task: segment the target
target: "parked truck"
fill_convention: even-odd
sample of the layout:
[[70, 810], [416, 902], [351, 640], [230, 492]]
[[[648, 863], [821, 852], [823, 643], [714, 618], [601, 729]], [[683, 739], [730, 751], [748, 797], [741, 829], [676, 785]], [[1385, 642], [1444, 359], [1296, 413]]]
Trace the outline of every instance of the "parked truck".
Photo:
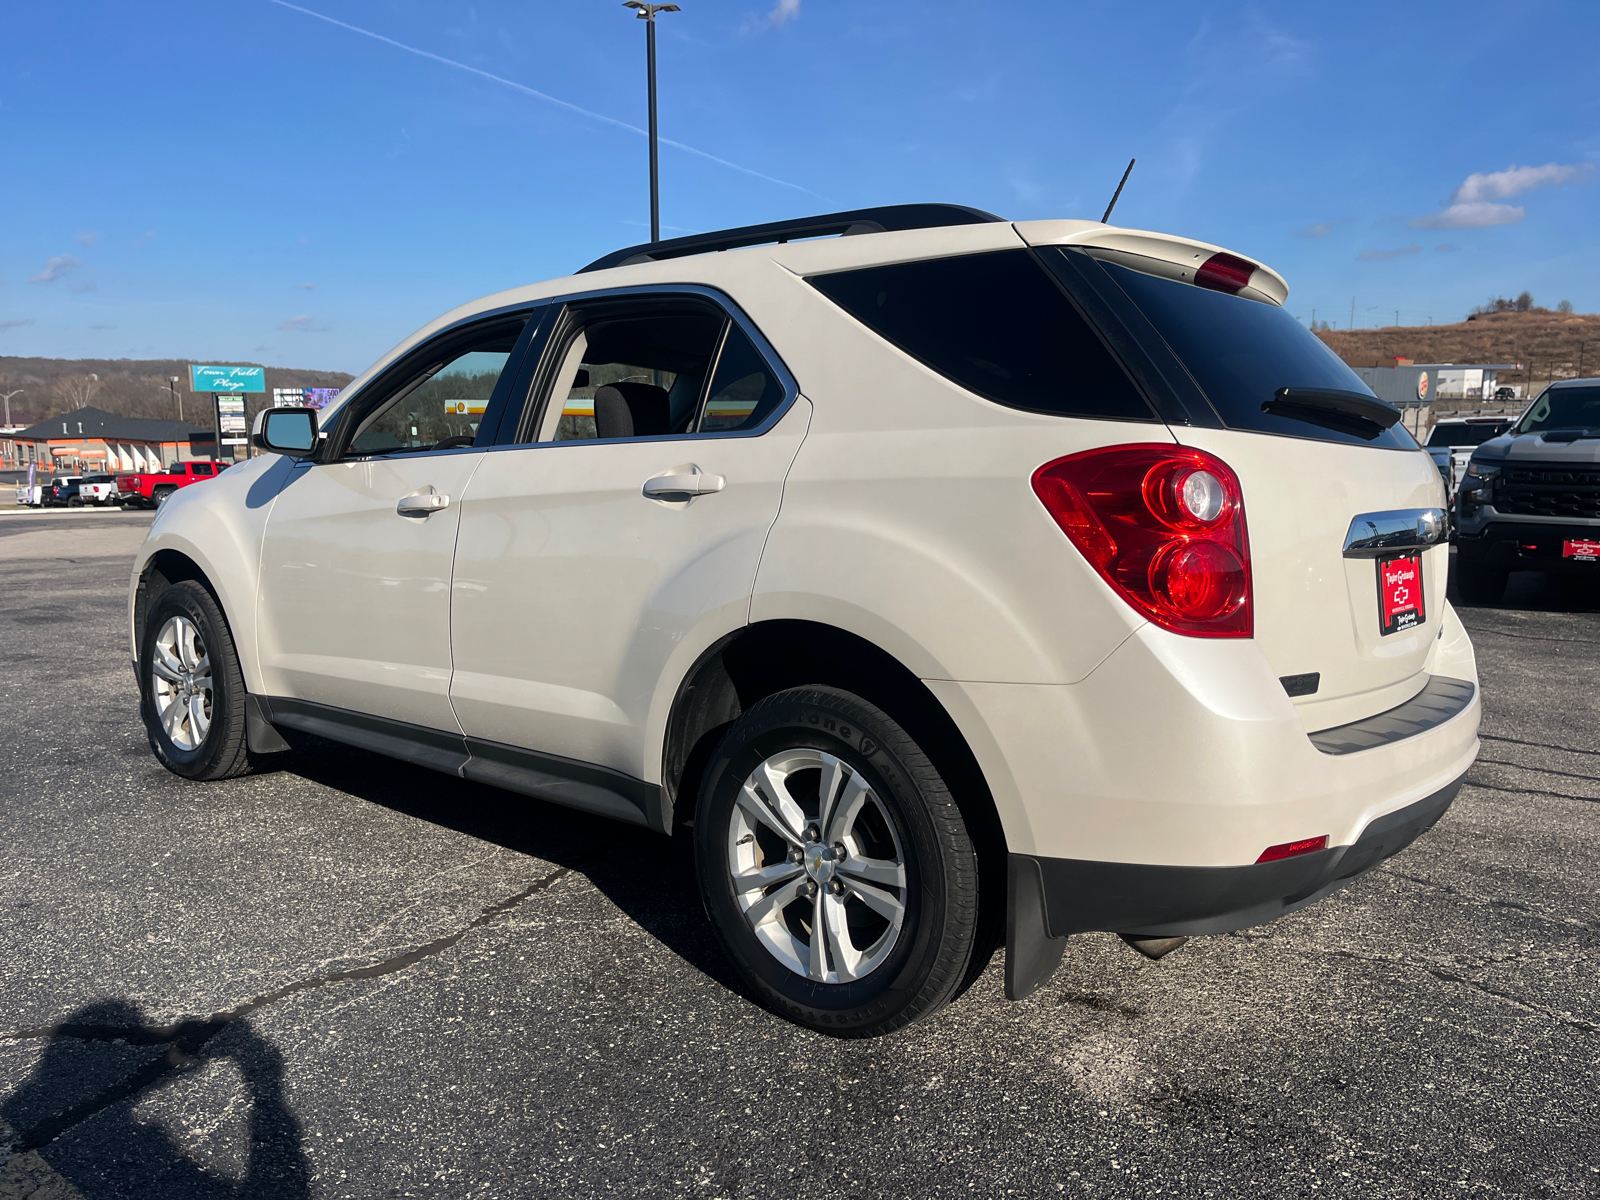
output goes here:
[[124, 473], [116, 476], [117, 491], [124, 504], [136, 507], [156, 507], [178, 489], [211, 478], [229, 464], [190, 460], [173, 464], [160, 473]]

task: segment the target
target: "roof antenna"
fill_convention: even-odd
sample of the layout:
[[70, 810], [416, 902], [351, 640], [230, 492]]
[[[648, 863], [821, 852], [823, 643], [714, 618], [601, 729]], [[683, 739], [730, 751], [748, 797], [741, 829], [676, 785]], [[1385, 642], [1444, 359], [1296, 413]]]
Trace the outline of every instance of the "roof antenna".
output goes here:
[[1112, 212], [1130, 175], [1136, 161], [1135, 157], [1131, 159], [1102, 218], [1101, 224], [1108, 223]]

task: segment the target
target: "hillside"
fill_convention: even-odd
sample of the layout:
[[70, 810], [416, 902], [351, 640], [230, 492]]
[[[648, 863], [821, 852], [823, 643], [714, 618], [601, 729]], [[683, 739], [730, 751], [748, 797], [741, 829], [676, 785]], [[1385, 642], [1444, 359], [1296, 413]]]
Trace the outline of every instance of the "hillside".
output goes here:
[[1387, 327], [1369, 330], [1319, 332], [1319, 336], [1351, 366], [1393, 366], [1396, 355], [1406, 357], [1417, 363], [1523, 363], [1523, 370], [1500, 372], [1499, 384], [1523, 386], [1525, 395], [1533, 395], [1549, 381], [1582, 375], [1600, 377], [1600, 314], [1568, 314], [1537, 310], [1483, 314], [1458, 324], [1417, 327]]
[[[188, 390], [189, 363], [208, 360], [62, 359], [0, 356], [0, 392], [24, 391], [10, 400], [12, 422], [26, 425], [88, 405], [125, 416], [147, 418], [176, 418], [179, 414], [168, 387], [168, 378], [177, 376], [184, 420], [210, 428], [213, 422], [209, 395], [195, 395]], [[342, 387], [354, 378], [347, 373], [266, 367], [265, 394], [247, 397], [247, 413], [251, 418], [263, 402], [270, 404], [273, 387]]]

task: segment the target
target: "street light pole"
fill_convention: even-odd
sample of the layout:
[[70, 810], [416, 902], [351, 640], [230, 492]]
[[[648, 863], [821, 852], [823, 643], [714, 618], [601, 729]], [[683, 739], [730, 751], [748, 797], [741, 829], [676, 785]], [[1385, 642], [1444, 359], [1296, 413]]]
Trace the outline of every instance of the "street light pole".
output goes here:
[[624, 0], [623, 6], [636, 10], [636, 18], [647, 21], [647, 67], [651, 242], [660, 241], [658, 162], [658, 133], [656, 87], [656, 56], [655, 17], [658, 12], [681, 12], [680, 5], [647, 3], [643, 0]]
[[179, 381], [179, 377], [169, 377], [169, 391], [176, 402], [178, 418], [179, 422], [183, 420], [181, 396], [177, 393], [175, 385]]
[[5, 415], [5, 425], [10, 428], [11, 422], [9, 407], [10, 399], [14, 396], [25, 393], [25, 389], [18, 389], [3, 394]]

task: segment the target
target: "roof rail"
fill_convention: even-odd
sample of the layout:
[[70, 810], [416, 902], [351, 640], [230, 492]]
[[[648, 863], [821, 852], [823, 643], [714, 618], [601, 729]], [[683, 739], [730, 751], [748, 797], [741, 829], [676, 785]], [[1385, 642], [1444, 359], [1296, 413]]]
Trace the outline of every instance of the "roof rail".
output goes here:
[[613, 252], [583, 267], [577, 274], [619, 266], [750, 246], [832, 235], [847, 235], [1005, 221], [1002, 217], [967, 206], [944, 204], [905, 204], [847, 211], [711, 232], [628, 247]]

